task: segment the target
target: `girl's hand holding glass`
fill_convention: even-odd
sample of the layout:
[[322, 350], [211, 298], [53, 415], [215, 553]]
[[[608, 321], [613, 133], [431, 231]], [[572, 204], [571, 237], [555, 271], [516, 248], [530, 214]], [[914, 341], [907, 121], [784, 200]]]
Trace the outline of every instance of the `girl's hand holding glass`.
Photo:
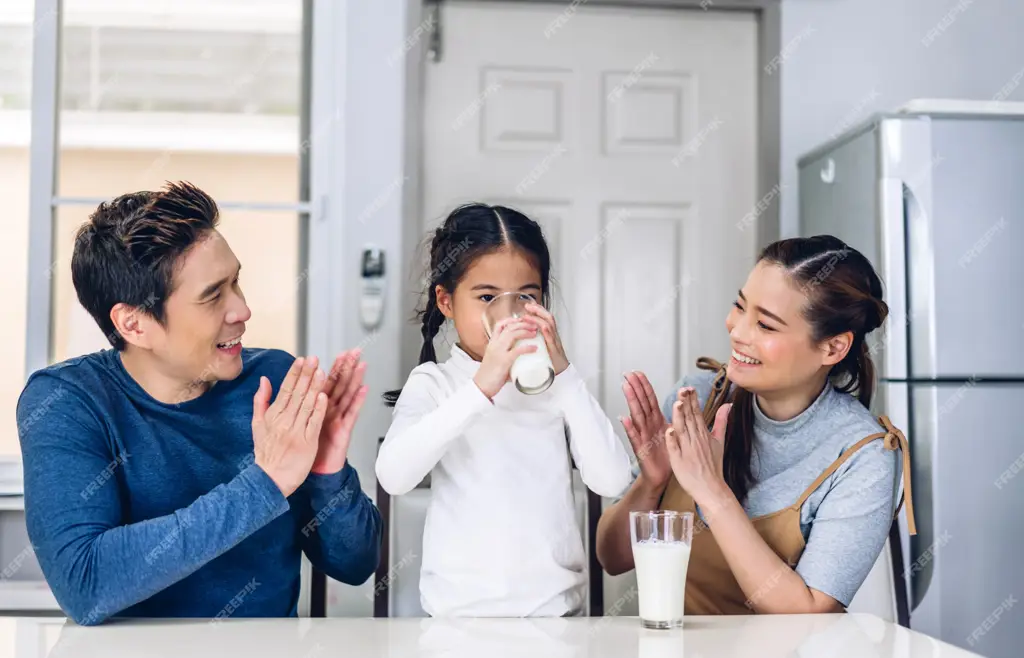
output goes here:
[[517, 345], [518, 341], [536, 336], [537, 329], [521, 318], [507, 318], [495, 324], [495, 330], [487, 346], [479, 369], [474, 377], [474, 381], [483, 394], [492, 400], [506, 383], [510, 380], [510, 370], [517, 357], [537, 350], [537, 346], [527, 344]]
[[562, 373], [568, 366], [569, 362], [559, 336], [554, 316], [545, 308], [539, 304], [532, 302], [527, 304], [525, 308], [530, 314], [522, 318], [538, 329], [543, 335], [556, 376]]

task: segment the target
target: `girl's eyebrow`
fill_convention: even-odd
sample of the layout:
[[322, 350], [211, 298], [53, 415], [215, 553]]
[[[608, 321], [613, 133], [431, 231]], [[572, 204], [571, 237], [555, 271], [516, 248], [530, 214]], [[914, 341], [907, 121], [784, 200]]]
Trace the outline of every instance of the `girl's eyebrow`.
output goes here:
[[[490, 284], [477, 284], [471, 288], [471, 291], [483, 290], [490, 291], [497, 291], [501, 288]], [[520, 290], [529, 290], [531, 289], [540, 290], [541, 286], [539, 284], [531, 283], [520, 287]]]

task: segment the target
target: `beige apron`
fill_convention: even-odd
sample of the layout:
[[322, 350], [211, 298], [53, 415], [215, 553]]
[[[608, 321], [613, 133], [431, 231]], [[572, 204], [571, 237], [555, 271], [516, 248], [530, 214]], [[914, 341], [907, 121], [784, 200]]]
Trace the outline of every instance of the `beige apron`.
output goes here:
[[[685, 589], [685, 611], [687, 615], [751, 614], [754, 610], [747, 603], [748, 599], [734, 577], [712, 533], [697, 515], [694, 501], [672, 476], [661, 501], [660, 509], [692, 512], [694, 516], [693, 539]], [[901, 449], [903, 458], [903, 492], [906, 503], [909, 534], [916, 534], [911, 495], [910, 462], [907, 441], [902, 432], [891, 424], [887, 417], [883, 416], [878, 419], [885, 431], [869, 435], [852, 446], [830, 465], [800, 496], [792, 505], [772, 513], [750, 519], [757, 532], [782, 560], [792, 568], [796, 565], [805, 547], [800, 525], [800, 510], [807, 498], [852, 455], [872, 441], [883, 439], [886, 450]], [[725, 367], [712, 359], [702, 358], [697, 363], [699, 368], [719, 371], [704, 409], [704, 420], [710, 424], [719, 406], [728, 399], [730, 384], [727, 379]], [[896, 513], [903, 504], [902, 499]]]

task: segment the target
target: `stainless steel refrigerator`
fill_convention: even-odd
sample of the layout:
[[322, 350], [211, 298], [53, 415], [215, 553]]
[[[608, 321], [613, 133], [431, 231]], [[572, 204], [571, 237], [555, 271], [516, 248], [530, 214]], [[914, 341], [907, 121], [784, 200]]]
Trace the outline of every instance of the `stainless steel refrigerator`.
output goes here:
[[1024, 363], [1024, 114], [1019, 103], [917, 103], [892, 113], [880, 114], [799, 159], [800, 235], [834, 234], [865, 254], [882, 277], [891, 319], [869, 339], [881, 379], [873, 411], [887, 413], [909, 438], [918, 535], [904, 539], [912, 628], [993, 658], [1024, 656]]

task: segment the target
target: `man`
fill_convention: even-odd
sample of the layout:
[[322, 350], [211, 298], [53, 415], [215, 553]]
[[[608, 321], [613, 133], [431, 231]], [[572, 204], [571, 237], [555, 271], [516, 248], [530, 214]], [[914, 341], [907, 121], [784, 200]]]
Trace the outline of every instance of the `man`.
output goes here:
[[365, 582], [378, 564], [382, 528], [379, 512], [361, 490], [357, 474], [346, 460], [353, 425], [367, 393], [357, 350], [341, 354], [326, 376], [314, 358], [295, 359], [283, 351], [243, 348], [241, 342], [250, 313], [239, 285], [239, 262], [217, 229], [218, 209], [211, 197], [188, 183], [178, 183], [159, 191], [128, 194], [101, 205], [77, 233], [71, 264], [78, 299], [105, 332], [114, 349], [78, 357], [38, 371], [29, 378], [18, 404], [18, 426], [23, 455], [28, 532], [48, 582], [63, 610], [81, 625], [97, 624], [112, 616], [163, 617], [295, 616], [297, 607], [301, 553], [332, 578], [353, 585]]

